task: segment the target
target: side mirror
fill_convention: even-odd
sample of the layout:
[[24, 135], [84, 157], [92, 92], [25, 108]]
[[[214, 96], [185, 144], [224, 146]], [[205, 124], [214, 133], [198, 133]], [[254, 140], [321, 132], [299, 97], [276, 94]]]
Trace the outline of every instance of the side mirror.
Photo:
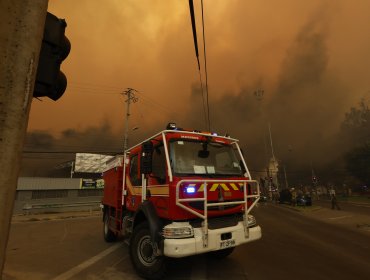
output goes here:
[[208, 158], [210, 153], [209, 152], [208, 150], [199, 150], [198, 153], [198, 157], [201, 158]]
[[140, 161], [140, 165], [141, 173], [145, 174], [149, 174], [152, 173], [152, 160], [153, 148], [153, 144], [151, 141], [147, 141], [142, 144], [142, 152]]
[[198, 153], [198, 157], [201, 158], [208, 158], [210, 153], [209, 152], [207, 149], [207, 146], [210, 141], [211, 138], [207, 138], [207, 142], [202, 143], [202, 150], [199, 150]]
[[241, 169], [244, 175], [245, 172], [246, 174], [246, 167], [244, 165], [242, 160], [239, 161], [239, 162]]

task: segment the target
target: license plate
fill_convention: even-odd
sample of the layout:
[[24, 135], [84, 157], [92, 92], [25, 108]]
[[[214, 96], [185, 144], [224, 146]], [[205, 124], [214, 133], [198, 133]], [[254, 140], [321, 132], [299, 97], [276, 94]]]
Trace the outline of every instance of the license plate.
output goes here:
[[228, 248], [230, 247], [234, 247], [235, 245], [235, 240], [233, 239], [227, 239], [229, 240], [224, 240], [220, 242], [220, 249]]

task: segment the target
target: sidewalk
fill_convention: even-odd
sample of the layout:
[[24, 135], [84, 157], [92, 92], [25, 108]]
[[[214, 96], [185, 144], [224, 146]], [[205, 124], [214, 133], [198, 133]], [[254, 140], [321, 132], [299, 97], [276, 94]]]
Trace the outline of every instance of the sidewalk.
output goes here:
[[319, 220], [323, 222], [329, 223], [342, 226], [356, 230], [360, 230], [369, 234], [370, 234], [370, 215], [359, 214], [348, 211], [340, 210], [332, 210], [332, 209], [319, 206], [309, 206], [305, 207], [297, 206], [293, 207], [288, 205], [281, 204], [276, 207], [284, 207], [299, 212], [303, 215], [310, 218]]
[[64, 219], [78, 218], [87, 217], [101, 216], [102, 214], [101, 210], [94, 210], [90, 211], [86, 211], [66, 212], [51, 213], [29, 214], [23, 214], [13, 215], [11, 223], [27, 222], [42, 221], [46, 221]]

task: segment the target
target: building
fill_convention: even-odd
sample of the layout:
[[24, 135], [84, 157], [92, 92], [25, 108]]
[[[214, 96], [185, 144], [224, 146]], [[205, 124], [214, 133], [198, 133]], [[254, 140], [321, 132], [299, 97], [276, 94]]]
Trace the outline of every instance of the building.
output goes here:
[[13, 210], [13, 214], [18, 214], [54, 212], [72, 211], [93, 210], [99, 209], [101, 199], [103, 195], [103, 185], [91, 184], [88, 188], [85, 179], [79, 178], [56, 178], [34, 177], [20, 177], [18, 181], [14, 206]]

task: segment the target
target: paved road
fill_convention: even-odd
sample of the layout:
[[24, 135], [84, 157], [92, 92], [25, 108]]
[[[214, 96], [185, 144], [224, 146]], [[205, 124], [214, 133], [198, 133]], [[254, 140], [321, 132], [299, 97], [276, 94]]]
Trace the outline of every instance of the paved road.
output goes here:
[[[368, 279], [370, 272], [370, 228], [355, 227], [355, 219], [370, 225], [369, 216], [351, 213], [352, 219], [343, 223], [349, 212], [320, 209], [316, 211], [295, 211], [284, 206], [268, 204], [258, 206], [254, 213], [263, 229], [263, 238], [259, 241], [238, 247], [229, 258], [219, 261], [209, 259], [202, 255], [171, 261], [167, 279], [175, 280], [184, 279], [198, 280], [207, 279], [228, 279], [233, 280], [244, 279], [285, 279], [289, 278], [308, 279]], [[105, 279], [138, 279], [129, 261], [127, 246], [120, 243], [112, 245], [103, 242], [101, 231], [102, 225], [99, 217], [85, 217], [72, 219], [13, 223], [4, 272], [5, 280], [21, 279], [34, 280], [52, 279], [56, 280], [71, 279], [86, 279], [90, 280]]]
[[[355, 203], [344, 201], [340, 201], [339, 199], [338, 204], [340, 206], [341, 210], [348, 211], [358, 214], [366, 214], [366, 215], [370, 214], [370, 203]], [[318, 205], [325, 208], [331, 209], [331, 201], [329, 200], [321, 200], [317, 201], [313, 201], [313, 205]]]

